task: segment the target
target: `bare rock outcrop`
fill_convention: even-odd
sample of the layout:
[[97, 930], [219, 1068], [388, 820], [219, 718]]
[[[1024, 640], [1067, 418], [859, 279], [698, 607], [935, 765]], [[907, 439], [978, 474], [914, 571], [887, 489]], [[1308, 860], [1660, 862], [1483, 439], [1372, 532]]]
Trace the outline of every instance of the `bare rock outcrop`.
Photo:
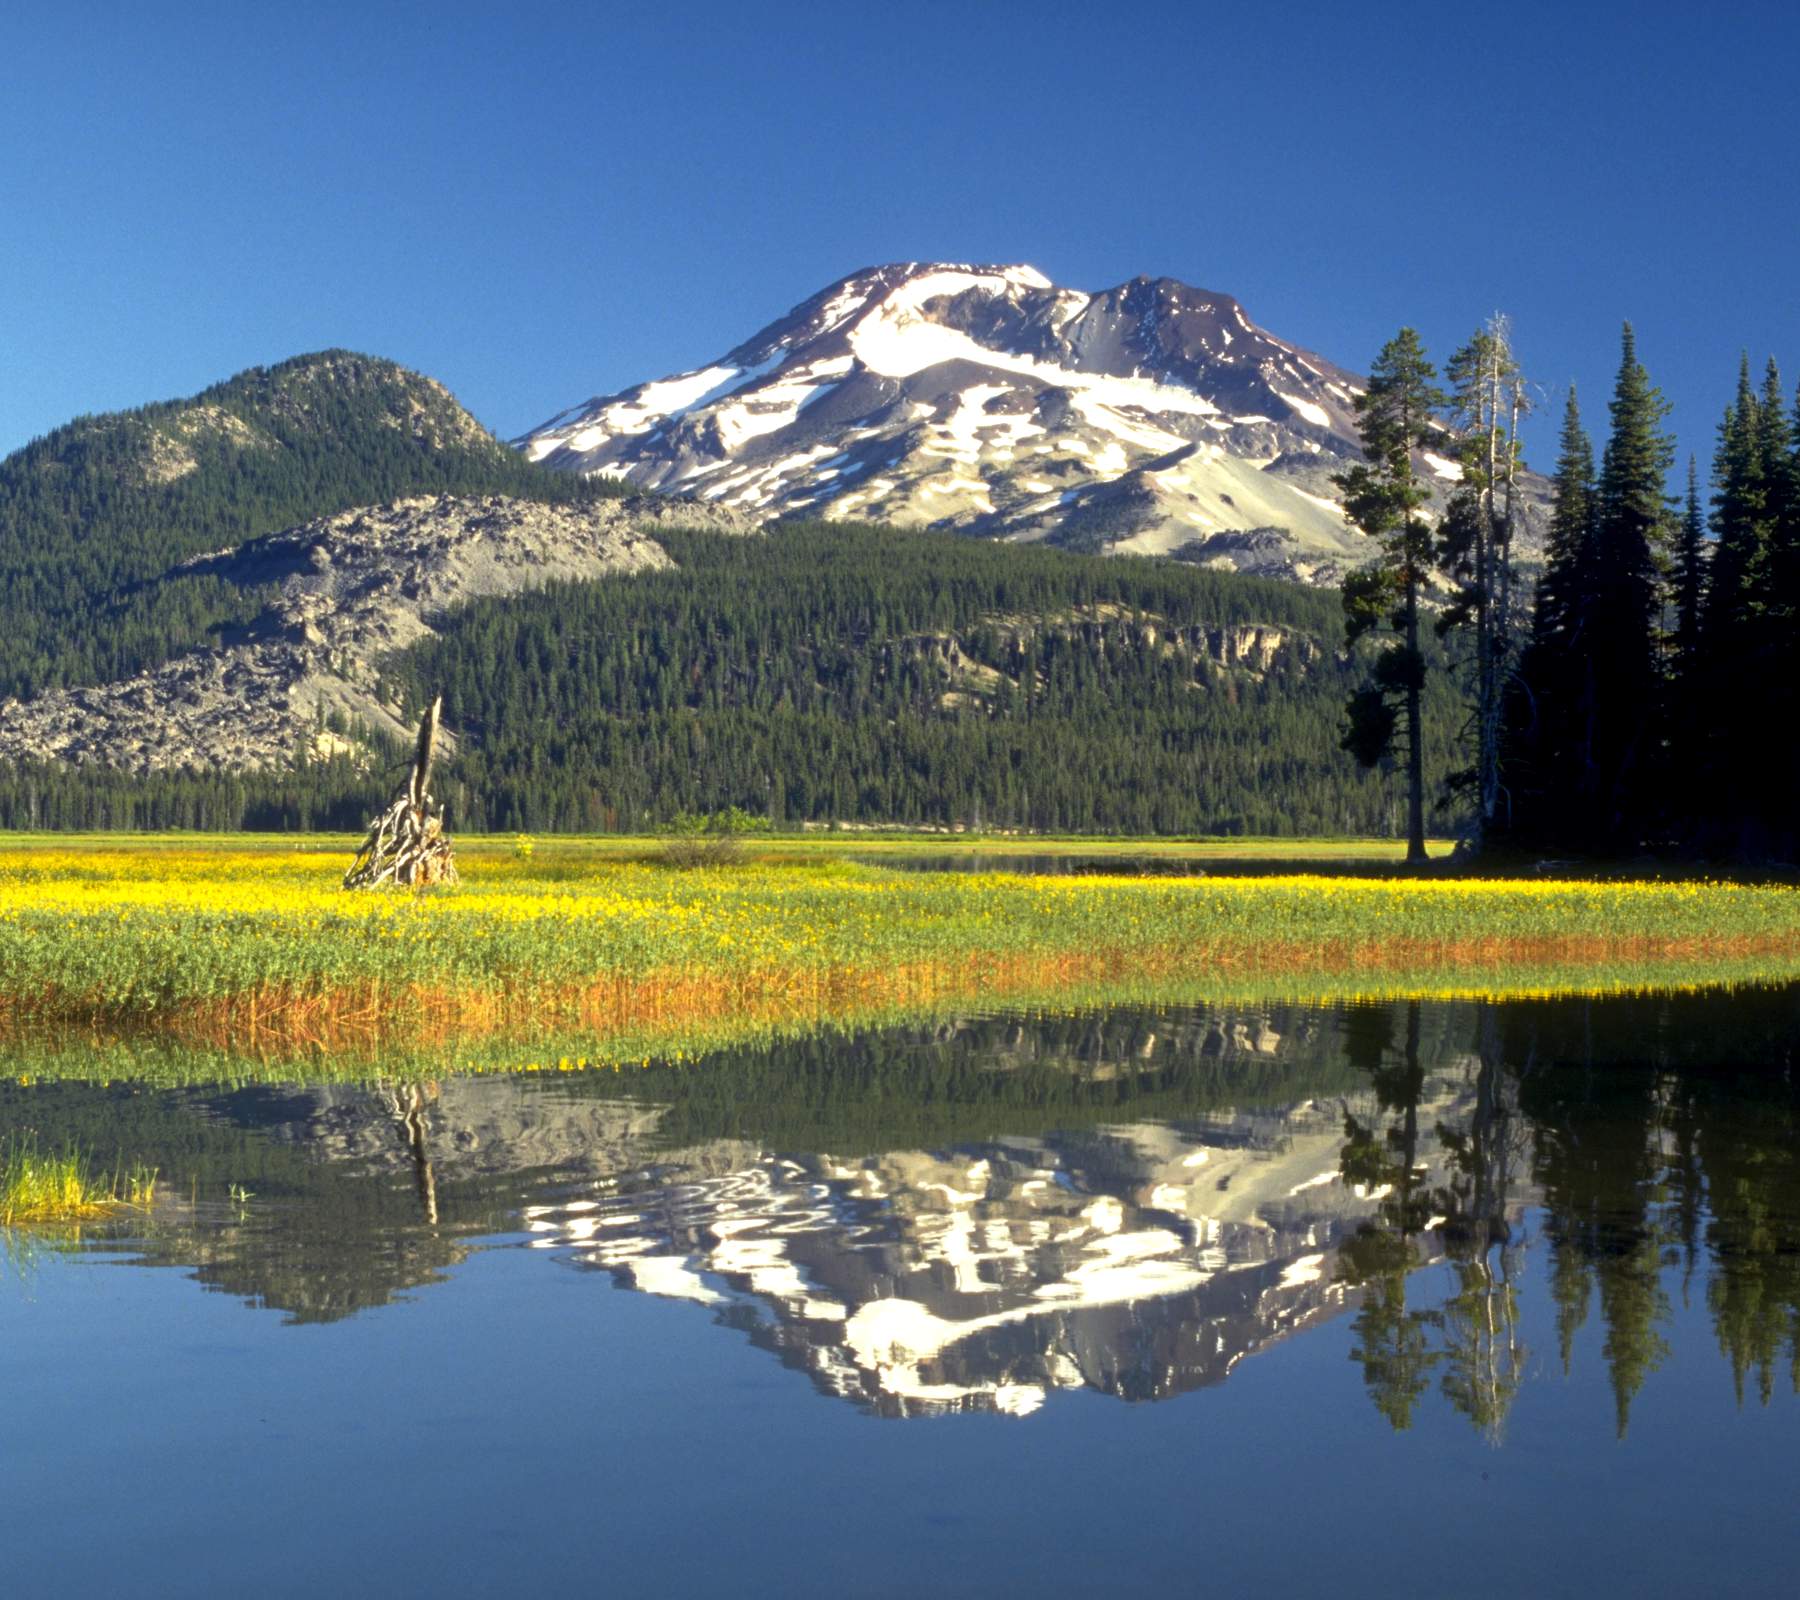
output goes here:
[[356, 749], [351, 742], [325, 728], [329, 720], [410, 740], [411, 726], [380, 694], [379, 662], [433, 635], [453, 607], [476, 598], [517, 593], [555, 582], [653, 570], [673, 565], [653, 535], [678, 526], [750, 533], [756, 524], [746, 514], [673, 500], [634, 499], [579, 506], [543, 504], [496, 496], [469, 498], [442, 496], [409, 499], [321, 518], [227, 551], [190, 559], [169, 572], [168, 579], [206, 575], [270, 598], [249, 625], [226, 633], [216, 647], [195, 650], [114, 684], [60, 690], [0, 706], [0, 759], [54, 759], [146, 773], [184, 769], [234, 771], [285, 767], [301, 755], [322, 756]]

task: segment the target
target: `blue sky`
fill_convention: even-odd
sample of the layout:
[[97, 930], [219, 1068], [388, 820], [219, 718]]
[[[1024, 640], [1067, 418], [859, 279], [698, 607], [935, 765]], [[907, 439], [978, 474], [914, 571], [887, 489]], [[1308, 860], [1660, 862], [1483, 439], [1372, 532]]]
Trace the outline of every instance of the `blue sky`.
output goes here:
[[1800, 202], [1790, 101], [1800, 70], [1800, 23], [1790, 6], [1149, 4], [996, 3], [573, 5], [536, 9], [455, 4], [89, 4], [18, 0], [0, 16], [0, 451], [77, 415], [191, 392], [246, 366], [337, 344], [388, 356], [441, 378], [490, 428], [512, 436], [572, 402], [713, 358], [832, 279], [871, 262], [915, 258], [1031, 262], [1058, 282], [1094, 289], [1146, 271], [1233, 293], [1270, 330], [1356, 368], [1404, 321], [1440, 356], [1495, 308], [1511, 313], [1529, 370], [1553, 396], [1575, 378], [1598, 423], [1627, 316], [1654, 377], [1676, 403], [1681, 444], [1706, 460], [1742, 347], [1800, 377]]

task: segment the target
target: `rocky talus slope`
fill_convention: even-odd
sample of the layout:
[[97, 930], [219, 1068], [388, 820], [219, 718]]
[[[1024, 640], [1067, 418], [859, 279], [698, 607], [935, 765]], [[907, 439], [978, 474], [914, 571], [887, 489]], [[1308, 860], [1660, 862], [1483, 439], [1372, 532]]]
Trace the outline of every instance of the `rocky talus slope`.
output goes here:
[[447, 612], [466, 600], [525, 591], [551, 582], [653, 570], [671, 565], [654, 534], [670, 525], [750, 532], [756, 521], [742, 512], [659, 499], [629, 499], [578, 507], [506, 498], [417, 497], [327, 517], [174, 567], [167, 579], [206, 575], [267, 598], [265, 606], [250, 624], [221, 633], [217, 646], [195, 650], [118, 683], [53, 691], [0, 705], [0, 759], [52, 759], [109, 766], [141, 774], [182, 769], [237, 771], [285, 767], [297, 756], [359, 751], [359, 738], [336, 728], [411, 737], [405, 719], [381, 693], [379, 663], [388, 655], [431, 636]]

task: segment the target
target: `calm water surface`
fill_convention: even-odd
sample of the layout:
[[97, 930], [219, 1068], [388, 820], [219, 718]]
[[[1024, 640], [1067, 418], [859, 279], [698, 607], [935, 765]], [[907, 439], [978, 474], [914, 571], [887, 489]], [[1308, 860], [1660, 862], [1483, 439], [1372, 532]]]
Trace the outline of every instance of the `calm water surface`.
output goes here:
[[731, 1052], [678, 1070], [309, 1087], [16, 1082], [0, 1085], [0, 1129], [161, 1170], [158, 1205], [127, 1228], [62, 1243], [11, 1238], [0, 1266], [0, 1530], [7, 1592], [208, 1593], [1095, 1594], [1154, 1584], [1177, 1593], [1494, 1593], [1789, 1594], [1800, 1543], [1793, 1464], [1800, 1444], [1800, 991], [1623, 1000], [992, 1017]]

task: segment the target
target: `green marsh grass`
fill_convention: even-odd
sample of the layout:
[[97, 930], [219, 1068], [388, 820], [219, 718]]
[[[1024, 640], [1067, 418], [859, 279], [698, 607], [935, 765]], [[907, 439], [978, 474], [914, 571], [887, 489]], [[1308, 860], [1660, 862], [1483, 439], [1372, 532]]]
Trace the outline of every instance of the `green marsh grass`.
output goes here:
[[109, 1220], [127, 1210], [148, 1208], [154, 1198], [155, 1174], [144, 1167], [108, 1174], [95, 1173], [82, 1151], [42, 1152], [31, 1139], [15, 1139], [0, 1147], [0, 1229], [54, 1227]]
[[1320, 875], [1161, 877], [895, 872], [824, 849], [724, 870], [679, 871], [558, 842], [523, 856], [502, 841], [468, 855], [460, 889], [426, 895], [345, 893], [336, 885], [345, 855], [319, 849], [119, 843], [0, 849], [0, 1039], [79, 1026], [109, 1039], [143, 1031], [282, 1054], [297, 1044], [335, 1050], [359, 1035], [457, 1047], [471, 1038], [585, 1033], [615, 1063], [723, 1035], [985, 1005], [1060, 1006], [1156, 997], [1205, 1001], [1611, 991], [1800, 978], [1800, 890], [1783, 884]]

